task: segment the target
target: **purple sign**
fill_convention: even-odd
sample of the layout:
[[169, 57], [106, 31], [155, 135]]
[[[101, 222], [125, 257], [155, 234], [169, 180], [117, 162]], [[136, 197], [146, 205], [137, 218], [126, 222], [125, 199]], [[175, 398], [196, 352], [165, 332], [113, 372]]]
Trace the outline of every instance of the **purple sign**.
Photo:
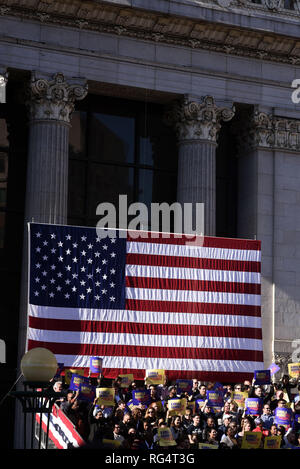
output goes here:
[[255, 384], [258, 385], [270, 384], [271, 382], [271, 373], [269, 369], [267, 370], [258, 370], [254, 371]]
[[281, 369], [280, 368], [277, 364], [273, 363], [274, 364], [271, 364], [269, 368], [271, 375], [272, 376], [277, 372]]
[[262, 411], [263, 403], [263, 399], [259, 398], [246, 398], [245, 403], [246, 411], [246, 415], [261, 415]]

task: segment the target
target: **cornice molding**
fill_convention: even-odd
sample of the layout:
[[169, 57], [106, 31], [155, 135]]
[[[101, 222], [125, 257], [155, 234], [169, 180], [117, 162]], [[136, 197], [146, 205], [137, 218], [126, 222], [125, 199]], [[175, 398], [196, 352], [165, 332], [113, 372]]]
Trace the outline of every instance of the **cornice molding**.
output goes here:
[[[128, 37], [146, 41], [158, 42], [186, 47], [194, 49], [202, 49], [222, 53], [295, 65], [300, 64], [300, 41], [295, 38], [259, 31], [250, 30], [245, 28], [181, 17], [177, 17], [152, 11], [145, 11], [134, 8], [90, 1], [69, 0], [68, 2], [61, 0], [0, 0], [0, 15], [6, 15], [57, 25], [94, 31]], [[263, 5], [258, 5], [246, 0], [231, 0], [230, 5], [238, 4], [242, 7], [261, 9]], [[299, 11], [284, 10], [284, 15], [299, 19]], [[202, 2], [201, 7], [212, 8], [215, 4]]]

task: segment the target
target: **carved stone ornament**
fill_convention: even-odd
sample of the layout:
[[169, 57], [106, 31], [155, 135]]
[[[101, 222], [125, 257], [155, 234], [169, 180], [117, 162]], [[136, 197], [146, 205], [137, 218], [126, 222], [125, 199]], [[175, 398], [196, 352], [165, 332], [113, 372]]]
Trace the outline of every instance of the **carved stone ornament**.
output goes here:
[[234, 107], [230, 108], [216, 106], [214, 98], [210, 96], [205, 96], [200, 103], [193, 101], [189, 101], [187, 96], [181, 101], [179, 101], [174, 103], [170, 110], [166, 111], [165, 119], [167, 123], [175, 128], [179, 140], [191, 140], [191, 139], [206, 140], [216, 144], [218, 132], [221, 126], [220, 121], [230, 121], [234, 115], [235, 111]]
[[28, 103], [30, 111], [30, 116], [32, 120], [55, 120], [67, 123], [70, 123], [70, 117], [75, 105], [75, 101], [84, 99], [87, 94], [88, 89], [87, 84], [72, 83], [65, 81], [64, 75], [61, 73], [56, 73], [51, 80], [43, 78], [36, 78], [34, 73], [30, 83], [30, 89]]

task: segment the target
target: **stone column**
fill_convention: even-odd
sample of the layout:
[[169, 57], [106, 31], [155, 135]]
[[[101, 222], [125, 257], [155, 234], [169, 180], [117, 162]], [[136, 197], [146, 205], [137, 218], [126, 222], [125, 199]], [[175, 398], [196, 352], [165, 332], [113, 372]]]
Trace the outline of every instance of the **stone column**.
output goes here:
[[25, 217], [27, 221], [33, 220], [37, 222], [56, 223], [67, 223], [68, 163], [68, 153], [70, 118], [76, 101], [84, 98], [87, 93], [87, 85], [83, 85], [73, 80], [65, 81], [63, 74], [58, 73], [51, 79], [32, 77], [28, 103], [30, 111], [30, 124], [27, 181]]
[[[204, 203], [204, 234], [214, 236], [216, 229], [216, 157], [217, 137], [221, 126], [220, 121], [230, 121], [234, 115], [234, 108], [230, 109], [225, 107], [219, 107], [216, 105], [213, 97], [207, 96], [203, 98], [201, 103], [190, 100], [188, 96], [184, 96], [183, 100], [174, 103], [171, 109], [167, 112], [166, 117], [167, 122], [175, 128], [177, 134], [179, 150], [178, 173], [177, 201], [182, 204], [187, 203]], [[193, 217], [193, 223], [195, 220], [195, 211]]]
[[[75, 106], [75, 101], [83, 99], [87, 93], [87, 84], [78, 79], [71, 79], [67, 81], [62, 73], [57, 73], [52, 78], [46, 77], [37, 77], [33, 73], [29, 88], [27, 102], [29, 110], [29, 136], [25, 212], [25, 223], [23, 249], [22, 272], [18, 345], [18, 369], [26, 348], [27, 326], [28, 292], [28, 238], [27, 223], [32, 221], [44, 223], [67, 224], [68, 178], [68, 153], [70, 118]], [[17, 402], [15, 420], [15, 448], [22, 448], [23, 436], [23, 428], [20, 424], [22, 412]]]

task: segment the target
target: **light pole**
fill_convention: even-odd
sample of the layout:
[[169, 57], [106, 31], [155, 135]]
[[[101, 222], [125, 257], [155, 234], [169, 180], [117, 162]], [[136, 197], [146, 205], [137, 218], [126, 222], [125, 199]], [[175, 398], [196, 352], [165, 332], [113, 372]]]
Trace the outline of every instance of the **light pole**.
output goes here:
[[31, 415], [31, 424], [30, 449], [33, 449], [33, 442], [35, 414], [40, 414], [39, 441], [38, 449], [41, 449], [41, 443], [42, 421], [43, 414], [47, 413], [46, 446], [46, 450], [48, 446], [49, 428], [50, 416], [54, 402], [64, 396], [64, 393], [54, 391], [50, 381], [54, 376], [58, 366], [54, 355], [48, 350], [44, 348], [35, 348], [26, 353], [22, 359], [21, 364], [21, 369], [25, 379], [23, 382], [24, 390], [10, 392], [10, 395], [19, 400], [22, 406], [24, 421], [23, 429], [24, 449], [27, 449], [27, 414]]

